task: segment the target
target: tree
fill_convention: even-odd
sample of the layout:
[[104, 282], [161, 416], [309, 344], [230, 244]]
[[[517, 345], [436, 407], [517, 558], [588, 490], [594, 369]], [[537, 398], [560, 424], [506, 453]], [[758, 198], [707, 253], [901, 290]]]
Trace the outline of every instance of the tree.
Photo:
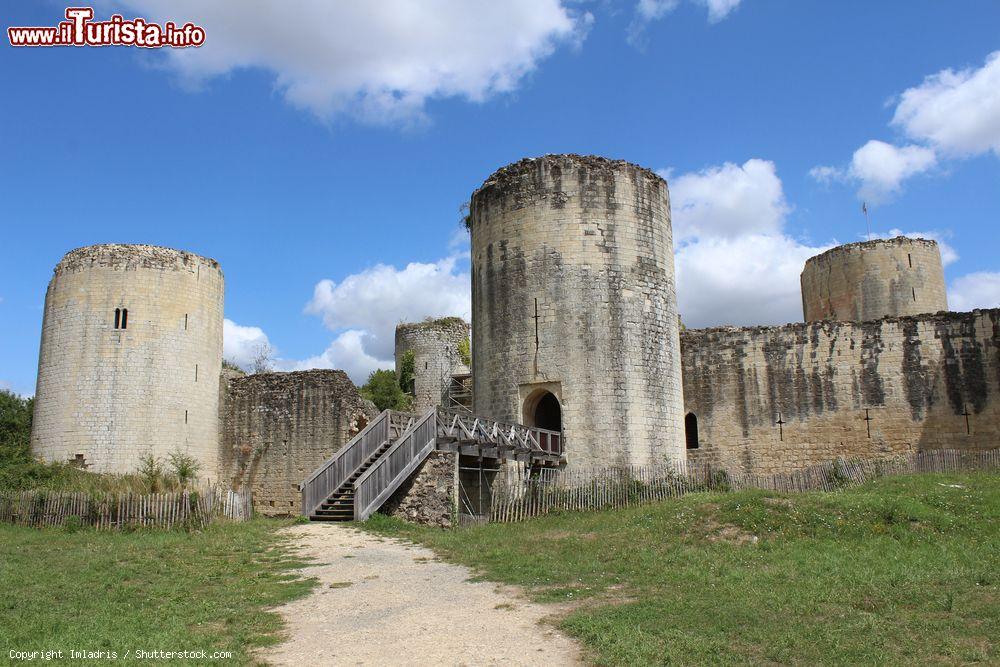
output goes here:
[[11, 392], [4, 390], [0, 390], [0, 464], [11, 462], [23, 463], [31, 460], [29, 444], [32, 423], [33, 405], [33, 398], [23, 398]]
[[380, 411], [388, 409], [406, 411], [412, 407], [412, 398], [401, 390], [394, 371], [385, 369], [372, 371], [367, 382], [360, 390], [361, 395], [365, 398], [372, 401]]
[[253, 374], [272, 372], [274, 363], [274, 352], [269, 343], [264, 342], [257, 345], [254, 349], [254, 354], [250, 366], [250, 373]]

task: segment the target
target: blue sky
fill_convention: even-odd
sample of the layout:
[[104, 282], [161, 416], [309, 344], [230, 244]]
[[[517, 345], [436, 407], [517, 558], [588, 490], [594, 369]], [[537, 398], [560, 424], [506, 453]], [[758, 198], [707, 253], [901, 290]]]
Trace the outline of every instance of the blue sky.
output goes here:
[[[931, 233], [944, 242], [952, 307], [1000, 306], [1000, 262], [996, 253], [1000, 209], [1000, 55], [1000, 4], [991, 0], [822, 3], [709, 0], [593, 2], [329, 2], [257, 3], [253, 14], [239, 1], [105, 0], [97, 11], [204, 25], [206, 46], [179, 52], [126, 48], [0, 49], [0, 201], [4, 241], [0, 264], [0, 385], [33, 394], [44, 293], [53, 266], [73, 247], [102, 242], [150, 243], [181, 248], [219, 259], [226, 275], [226, 354], [242, 360], [264, 339], [276, 349], [279, 368], [339, 367], [360, 381], [372, 368], [390, 363], [393, 324], [429, 315], [468, 314], [468, 264], [457, 209], [493, 170], [522, 157], [557, 152], [596, 153], [658, 169], [671, 182], [681, 315], [689, 326], [786, 322], [801, 319], [797, 277], [805, 258], [834, 243], [860, 240], [866, 231], [860, 201], [869, 200], [874, 233]], [[3, 25], [56, 25], [65, 4], [7, 1]]]

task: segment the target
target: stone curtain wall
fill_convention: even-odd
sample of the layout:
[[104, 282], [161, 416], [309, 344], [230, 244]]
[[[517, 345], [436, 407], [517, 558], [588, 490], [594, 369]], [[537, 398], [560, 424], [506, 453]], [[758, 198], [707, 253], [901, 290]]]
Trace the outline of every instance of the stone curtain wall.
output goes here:
[[269, 373], [223, 378], [222, 477], [231, 481], [234, 487], [245, 484], [252, 490], [255, 507], [261, 514], [273, 516], [298, 515], [301, 509], [300, 483], [377, 415], [374, 405], [362, 398], [348, 376], [341, 370], [313, 370], [288, 373]]
[[521, 161], [498, 170], [471, 196], [474, 413], [504, 422], [524, 422], [523, 404], [542, 389], [552, 392], [560, 402], [569, 466], [644, 465], [683, 456], [683, 404], [668, 189], [664, 180], [646, 169], [621, 161], [571, 155], [552, 155]]
[[821, 322], [774, 327], [689, 330], [682, 334], [685, 408], [697, 416], [700, 448], [688, 451], [688, 461], [715, 463], [741, 472], [764, 473], [784, 472], [840, 457], [889, 455], [936, 449], [988, 449], [997, 447], [1000, 434], [1000, 309], [888, 319], [860, 324]]
[[397, 324], [395, 335], [395, 355], [397, 379], [400, 373], [400, 365], [405, 352], [412, 351], [414, 355], [414, 402], [413, 411], [422, 414], [431, 408], [444, 403], [443, 396], [447, 390], [452, 375], [470, 372], [463, 361], [459, 349], [460, 342], [469, 340], [470, 325], [458, 317], [452, 317], [416, 323]]
[[889, 240], [875, 240], [839, 246], [808, 260], [801, 275], [804, 321], [832, 320], [861, 322], [890, 317], [934, 313], [947, 310], [946, 291], [941, 258], [937, 243], [929, 240], [899, 237]]
[[[32, 453], [48, 461], [81, 460], [92, 471], [106, 473], [133, 473], [144, 454], [162, 458], [179, 450], [193, 456], [202, 464], [203, 474], [211, 477], [218, 468], [218, 379], [221, 367], [224, 281], [217, 261], [178, 250], [142, 245], [99, 245], [72, 250], [58, 263], [46, 293], [32, 439]], [[114, 329], [115, 308], [128, 310], [127, 329]]]

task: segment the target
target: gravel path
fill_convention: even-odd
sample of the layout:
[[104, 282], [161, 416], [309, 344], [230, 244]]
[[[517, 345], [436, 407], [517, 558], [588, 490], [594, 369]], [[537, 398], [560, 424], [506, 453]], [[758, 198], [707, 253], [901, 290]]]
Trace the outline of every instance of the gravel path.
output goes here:
[[466, 568], [436, 561], [434, 552], [408, 543], [380, 538], [340, 524], [310, 523], [287, 528], [299, 546], [301, 555], [314, 559], [316, 564], [304, 570], [304, 575], [317, 577], [320, 583], [310, 596], [278, 608], [286, 622], [290, 640], [261, 654], [261, 659], [280, 665], [571, 665], [581, 663], [578, 647], [545, 620], [552, 612], [487, 582], [468, 582], [471, 572]]

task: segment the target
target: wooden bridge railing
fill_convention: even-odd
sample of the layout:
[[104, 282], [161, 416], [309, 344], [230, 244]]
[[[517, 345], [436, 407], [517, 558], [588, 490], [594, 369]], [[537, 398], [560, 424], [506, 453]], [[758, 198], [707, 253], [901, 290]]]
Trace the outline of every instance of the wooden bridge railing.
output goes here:
[[391, 411], [386, 410], [381, 413], [357, 435], [325, 462], [307, 479], [302, 484], [302, 512], [306, 515], [311, 514], [390, 438], [393, 416]]
[[438, 413], [439, 433], [441, 437], [464, 443], [469, 443], [509, 450], [516, 453], [543, 454], [558, 456], [563, 454], [561, 436], [559, 432], [516, 424], [508, 424], [467, 414], [454, 410], [439, 408]]
[[438, 430], [437, 409], [431, 409], [408, 428], [386, 453], [355, 481], [355, 497], [354, 502], [355, 520], [365, 520], [381, 506], [391, 495], [416, 469], [436, 447]]

